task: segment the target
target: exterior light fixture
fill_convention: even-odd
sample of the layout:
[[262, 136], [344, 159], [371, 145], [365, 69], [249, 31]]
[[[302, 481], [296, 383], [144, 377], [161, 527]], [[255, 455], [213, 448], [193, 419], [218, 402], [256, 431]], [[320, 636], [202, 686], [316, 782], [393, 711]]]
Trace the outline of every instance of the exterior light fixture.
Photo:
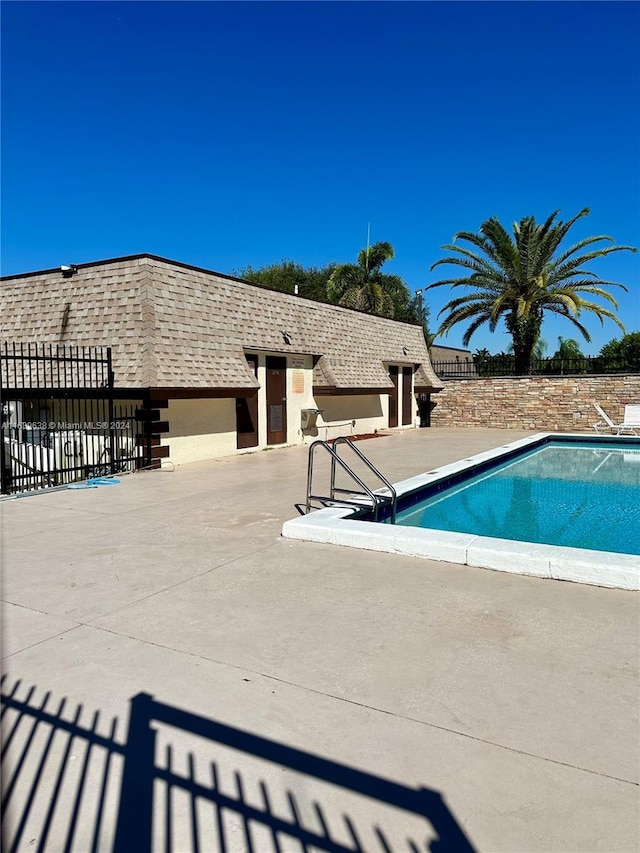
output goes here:
[[64, 264], [60, 266], [60, 270], [62, 273], [63, 277], [67, 278], [70, 277], [77, 272], [77, 266], [69, 264]]

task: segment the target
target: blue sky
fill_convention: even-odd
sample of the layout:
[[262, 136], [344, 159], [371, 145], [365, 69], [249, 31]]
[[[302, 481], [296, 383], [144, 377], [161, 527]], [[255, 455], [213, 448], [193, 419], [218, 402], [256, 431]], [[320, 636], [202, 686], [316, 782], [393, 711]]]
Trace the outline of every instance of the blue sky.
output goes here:
[[[372, 239], [392, 242], [397, 257], [385, 267], [415, 290], [447, 275], [446, 267], [429, 271], [457, 230], [477, 231], [485, 219], [496, 214], [506, 226], [530, 213], [541, 219], [558, 208], [565, 220], [586, 206], [592, 211], [571, 230], [575, 238], [608, 233], [619, 244], [640, 245], [640, 6], [624, 2], [433, 2], [259, 2], [2, 2], [2, 274], [14, 273], [145, 252], [228, 273], [289, 258], [306, 266], [351, 261], [366, 242], [368, 222]], [[619, 253], [591, 265], [601, 277], [627, 284], [630, 293], [616, 292], [627, 331], [640, 330], [640, 254]], [[586, 319], [594, 341], [582, 351], [594, 352], [620, 332], [610, 320], [602, 328], [595, 317]], [[569, 323], [551, 320], [542, 329], [551, 354], [559, 336], [578, 337]], [[508, 336], [479, 331], [469, 345], [498, 351], [508, 346]], [[426, 293], [433, 328], [450, 291], [440, 288]], [[463, 326], [439, 342], [461, 346]]]

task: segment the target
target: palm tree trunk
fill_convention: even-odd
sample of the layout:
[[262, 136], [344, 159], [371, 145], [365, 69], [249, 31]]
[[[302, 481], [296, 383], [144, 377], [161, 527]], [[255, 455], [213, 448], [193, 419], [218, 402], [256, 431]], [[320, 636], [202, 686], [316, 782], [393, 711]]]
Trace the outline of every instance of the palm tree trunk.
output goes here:
[[531, 375], [533, 368], [533, 357], [536, 344], [540, 336], [541, 318], [528, 316], [519, 318], [508, 318], [506, 325], [513, 339], [514, 367], [516, 375]]
[[514, 353], [515, 357], [514, 362], [514, 368], [516, 376], [531, 375], [533, 367], [532, 349], [528, 353], [526, 349], [520, 350], [514, 346]]

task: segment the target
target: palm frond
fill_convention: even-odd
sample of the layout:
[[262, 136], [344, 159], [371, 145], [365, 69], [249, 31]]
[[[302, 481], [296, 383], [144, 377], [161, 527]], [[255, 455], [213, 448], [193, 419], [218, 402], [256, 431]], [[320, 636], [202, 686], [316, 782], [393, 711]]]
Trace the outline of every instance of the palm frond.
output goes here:
[[496, 217], [492, 217], [481, 225], [480, 231], [488, 238], [491, 248], [490, 255], [496, 262], [500, 266], [508, 273], [515, 274], [519, 265], [519, 260], [517, 247], [511, 237]]
[[485, 323], [490, 322], [489, 318], [487, 316], [481, 315], [474, 320], [464, 333], [463, 338], [463, 344], [465, 347], [469, 345], [471, 339], [477, 330], [482, 327]]
[[614, 239], [606, 235], [601, 235], [584, 238], [577, 243], [566, 249], [555, 259], [555, 264], [558, 265], [562, 264], [570, 258], [577, 252], [588, 246], [604, 240], [611, 241]]
[[333, 301], [339, 302], [347, 290], [352, 288], [361, 286], [362, 282], [362, 272], [358, 266], [351, 264], [341, 264], [336, 267], [330, 276], [327, 283], [327, 297]]
[[555, 253], [571, 228], [580, 218], [587, 216], [590, 212], [590, 208], [584, 208], [576, 214], [576, 215], [566, 222], [561, 221], [551, 228], [545, 239], [545, 249], [550, 257]]
[[554, 288], [551, 293], [561, 292], [579, 294], [585, 293], [591, 296], [597, 296], [606, 300], [617, 309], [618, 303], [614, 296], [600, 286], [602, 282], [593, 282], [590, 280], [584, 280], [573, 282], [563, 287]]
[[343, 307], [352, 308], [356, 308], [357, 298], [358, 300], [359, 289], [353, 288], [346, 291], [341, 297], [338, 304]]
[[573, 326], [579, 330], [586, 341], [589, 342], [591, 341], [591, 337], [589, 332], [587, 328], [578, 320], [576, 316], [568, 312], [564, 312], [559, 310], [552, 310], [552, 313], [556, 313], [563, 317], [570, 322]]
[[394, 250], [392, 245], [388, 242], [381, 241], [373, 244], [366, 249], [362, 249], [358, 254], [357, 262], [360, 267], [368, 273], [379, 270], [386, 261], [394, 258]]
[[[462, 239], [470, 243], [480, 249], [488, 255], [491, 250], [490, 240], [482, 234], [476, 234], [472, 232], [463, 231], [461, 232], [457, 232], [453, 237], [454, 244], [458, 240]], [[457, 249], [457, 245], [452, 245], [448, 248]]]
[[484, 270], [491, 273], [501, 274], [501, 270], [497, 266], [493, 266], [490, 262], [471, 251], [455, 244], [445, 245], [441, 248], [458, 253], [470, 262], [463, 264], [461, 259], [454, 256], [451, 258], [442, 259], [434, 263], [430, 269], [433, 270], [436, 266], [448, 263], [455, 263], [461, 265]]

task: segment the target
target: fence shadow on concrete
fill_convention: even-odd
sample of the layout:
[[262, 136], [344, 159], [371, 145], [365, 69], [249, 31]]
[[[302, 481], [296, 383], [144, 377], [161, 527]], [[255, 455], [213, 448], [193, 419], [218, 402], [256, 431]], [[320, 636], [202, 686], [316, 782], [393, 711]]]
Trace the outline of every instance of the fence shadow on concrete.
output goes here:
[[99, 711], [89, 714], [80, 703], [72, 708], [64, 698], [56, 703], [49, 691], [38, 700], [35, 686], [23, 691], [20, 680], [8, 688], [6, 675], [2, 680], [3, 769], [2, 790], [2, 850], [111, 851], [119, 853], [144, 851], [286, 853], [292, 850], [337, 853], [471, 853], [475, 850], [438, 791], [405, 786], [390, 780], [155, 700], [151, 695], [140, 693], [131, 698], [127, 733], [119, 732], [118, 717], [102, 720]]

